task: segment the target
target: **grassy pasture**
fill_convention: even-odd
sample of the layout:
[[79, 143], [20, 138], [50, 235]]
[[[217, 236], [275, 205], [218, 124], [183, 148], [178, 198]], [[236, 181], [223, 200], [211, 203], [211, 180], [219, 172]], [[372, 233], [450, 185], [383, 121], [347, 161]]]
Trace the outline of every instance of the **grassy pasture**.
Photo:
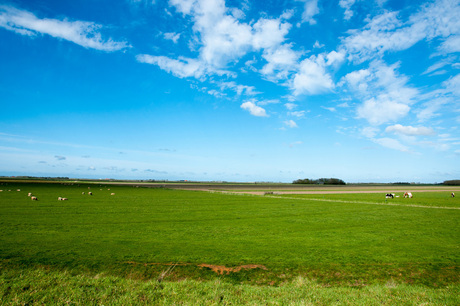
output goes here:
[[[460, 256], [460, 198], [450, 198], [447, 192], [416, 192], [413, 199], [384, 199], [384, 193], [366, 194], [290, 195], [276, 197], [226, 194], [197, 191], [139, 188], [124, 186], [9, 183], [0, 187], [0, 261], [3, 276], [0, 280], [5, 285], [14, 270], [22, 274], [61, 273], [71, 278], [80, 275], [115, 277], [137, 281], [154, 280], [173, 263], [178, 263], [168, 276], [168, 280], [183, 280], [213, 282], [217, 279], [242, 286], [266, 285], [289, 286], [308, 280], [317, 286], [338, 288], [379, 286], [388, 284], [420, 286], [424, 288], [450, 288], [458, 293]], [[200, 264], [231, 267], [246, 265], [258, 265], [257, 269], [243, 269], [238, 272], [217, 274], [209, 267]], [[28, 192], [38, 197], [38, 201], [31, 201]], [[58, 196], [68, 198], [68, 201], [57, 201]], [[2, 286], [4, 295], [7, 290], [8, 286]], [[396, 205], [371, 205], [367, 203]]]

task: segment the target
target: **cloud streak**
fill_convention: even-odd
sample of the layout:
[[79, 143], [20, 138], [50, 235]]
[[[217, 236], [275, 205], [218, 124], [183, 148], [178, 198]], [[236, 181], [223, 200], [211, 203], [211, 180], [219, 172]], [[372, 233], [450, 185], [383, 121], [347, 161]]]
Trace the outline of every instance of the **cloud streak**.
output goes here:
[[24, 10], [21, 10], [11, 6], [2, 5], [0, 8], [0, 27], [1, 27], [19, 34], [33, 37], [43, 33], [59, 39], [63, 39], [72, 42], [85, 48], [99, 50], [109, 52], [121, 50], [129, 47], [126, 41], [115, 41], [110, 38], [106, 40], [102, 39], [101, 30], [103, 26], [92, 22], [82, 21], [70, 21], [66, 19], [62, 20], [45, 18], [39, 18], [32, 13]]

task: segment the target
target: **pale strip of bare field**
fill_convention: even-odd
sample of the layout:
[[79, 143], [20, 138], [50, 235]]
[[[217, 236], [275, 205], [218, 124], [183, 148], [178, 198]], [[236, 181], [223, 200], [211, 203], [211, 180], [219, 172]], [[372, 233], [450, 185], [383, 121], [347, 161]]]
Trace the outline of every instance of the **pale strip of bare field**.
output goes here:
[[332, 202], [358, 204], [375, 205], [392, 206], [413, 207], [420, 208], [445, 209], [454, 210], [460, 210], [460, 207], [447, 207], [433, 206], [415, 205], [409, 204], [387, 203], [389, 202], [383, 203], [374, 202], [356, 201], [351, 201], [341, 200], [329, 199], [307, 198], [286, 197], [272, 196], [267, 196], [265, 197], [284, 199], [289, 199], [310, 201]]
[[[460, 210], [460, 207], [450, 207], [434, 206], [430, 206], [407, 204], [390, 203], [388, 202], [384, 203], [378, 202], [356, 201], [352, 201], [332, 199], [307, 198], [289, 197], [283, 197], [275, 195], [267, 195], [263, 192], [239, 192], [216, 190], [207, 190], [208, 192], [215, 193], [220, 193], [232, 195], [247, 196], [261, 196], [269, 198], [285, 199], [307, 201], [332, 202], [337, 203], [360, 204], [369, 205], [394, 206], [420, 208], [441, 209], [456, 210]], [[352, 192], [355, 193], [376, 193], [370, 191], [368, 192]], [[446, 191], [444, 190], [434, 190], [437, 191]], [[433, 190], [425, 191], [426, 192], [430, 192]], [[277, 194], [281, 194], [281, 192], [277, 192]], [[291, 193], [294, 194], [300, 194], [298, 193]], [[200, 191], [206, 191], [205, 189]], [[420, 192], [424, 191], [418, 190]]]
[[[316, 190], [304, 191], [306, 190], [290, 191], [282, 191], [278, 190], [273, 192], [280, 195], [287, 194], [350, 194], [373, 193], [379, 193], [383, 191], [390, 190], [386, 193], [402, 192], [406, 190], [406, 189], [397, 190], [393, 189], [383, 189], [381, 190], [324, 190], [320, 191]], [[415, 191], [420, 192], [445, 192], [460, 191], [460, 189], [414, 189], [406, 188], [411, 192]], [[243, 193], [257, 195], [264, 195], [267, 191], [230, 191], [233, 193]]]

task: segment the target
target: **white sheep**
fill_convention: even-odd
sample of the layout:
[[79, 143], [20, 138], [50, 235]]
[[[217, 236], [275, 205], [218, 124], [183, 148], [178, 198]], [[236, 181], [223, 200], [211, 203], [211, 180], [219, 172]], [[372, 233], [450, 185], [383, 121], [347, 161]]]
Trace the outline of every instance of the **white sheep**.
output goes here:
[[31, 199], [33, 201], [37, 201], [38, 200], [36, 196], [32, 196]]

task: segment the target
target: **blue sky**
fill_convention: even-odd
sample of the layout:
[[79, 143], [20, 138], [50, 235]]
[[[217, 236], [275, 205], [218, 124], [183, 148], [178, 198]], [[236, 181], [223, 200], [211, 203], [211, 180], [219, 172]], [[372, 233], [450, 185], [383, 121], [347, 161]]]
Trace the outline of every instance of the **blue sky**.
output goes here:
[[397, 182], [402, 181], [431, 183], [460, 178], [460, 61], [460, 2], [456, 0], [419, 1], [385, 0], [276, 0], [266, 1], [178, 0], [16, 1], [0, 1], [0, 175], [65, 176], [79, 178], [164, 179], [290, 182], [299, 178], [335, 177], [350, 182]]

